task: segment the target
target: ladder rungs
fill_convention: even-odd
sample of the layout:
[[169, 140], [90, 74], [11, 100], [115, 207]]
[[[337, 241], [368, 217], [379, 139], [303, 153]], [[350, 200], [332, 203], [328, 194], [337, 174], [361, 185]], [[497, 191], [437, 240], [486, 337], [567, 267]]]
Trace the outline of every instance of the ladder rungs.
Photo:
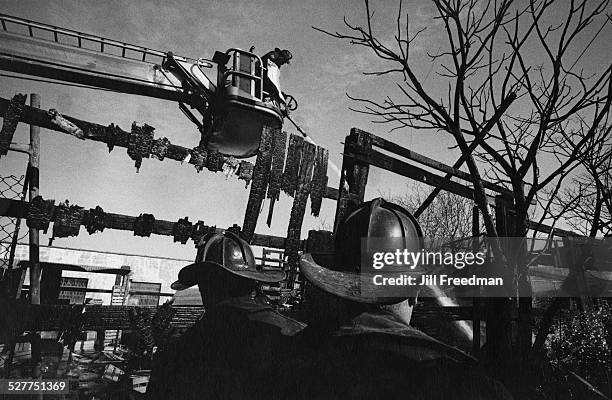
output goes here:
[[[10, 33], [20, 34], [9, 29], [9, 23], [25, 26], [28, 30], [28, 35], [35, 38], [44, 39], [35, 35], [35, 30], [41, 30], [53, 33], [53, 39], [46, 39], [60, 44], [83, 48], [84, 41], [89, 41], [100, 45], [95, 49], [87, 48], [87, 49], [132, 59], [154, 62], [146, 57], [151, 56], [160, 58], [153, 61], [161, 65], [166, 56], [165, 52], [122, 42], [73, 30], [57, 27], [4, 14], [0, 14], [0, 19], [3, 30]], [[77, 38], [76, 46], [60, 41], [61, 35]], [[127, 57], [126, 50], [138, 53], [138, 58]], [[120, 54], [110, 53], [108, 48], [114, 48], [120, 50]], [[194, 62], [197, 60], [185, 57], [181, 57]]]

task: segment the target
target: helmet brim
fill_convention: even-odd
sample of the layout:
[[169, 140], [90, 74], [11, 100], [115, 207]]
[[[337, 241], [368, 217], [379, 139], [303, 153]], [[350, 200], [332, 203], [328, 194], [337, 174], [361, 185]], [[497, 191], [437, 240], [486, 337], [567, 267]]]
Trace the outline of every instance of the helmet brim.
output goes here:
[[189, 288], [193, 286], [194, 285], [186, 285], [181, 282], [178, 280], [177, 280], [171, 284], [171, 289], [177, 291], [181, 291]]
[[[300, 270], [305, 279], [320, 289], [326, 292], [348, 300], [360, 303], [377, 304], [394, 304], [412, 297], [416, 297], [418, 293], [418, 288], [414, 287], [405, 287], [405, 296], [390, 295], [388, 286], [376, 285], [373, 278], [376, 274], [366, 273], [343, 272], [333, 270], [320, 265], [315, 261], [312, 254], [306, 253], [300, 258]], [[397, 293], [397, 289], [394, 289], [394, 293]]]
[[276, 270], [256, 271], [250, 270], [236, 271], [218, 263], [207, 261], [209, 262], [198, 262], [190, 264], [181, 269], [179, 273], [179, 279], [170, 285], [173, 290], [183, 290], [198, 284], [198, 277], [201, 276], [201, 272], [211, 268], [220, 268], [234, 275], [252, 280], [269, 283], [277, 283], [283, 281], [286, 277], [285, 272]]

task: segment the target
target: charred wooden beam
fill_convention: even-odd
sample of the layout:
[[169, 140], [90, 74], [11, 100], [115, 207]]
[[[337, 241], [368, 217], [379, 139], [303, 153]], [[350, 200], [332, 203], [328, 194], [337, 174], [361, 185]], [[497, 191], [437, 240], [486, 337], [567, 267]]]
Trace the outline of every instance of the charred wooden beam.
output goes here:
[[4, 198], [0, 198], [0, 216], [5, 216], [9, 217], [22, 218], [27, 215], [29, 208], [29, 203], [24, 201], [15, 200]]
[[[30, 209], [30, 203], [25, 201], [15, 200], [0, 198], [0, 216], [19, 218], [26, 218]], [[135, 221], [137, 217], [119, 214], [108, 213], [104, 213], [104, 228], [128, 231], [133, 231]], [[258, 246], [276, 248], [285, 249], [285, 238], [281, 237], [268, 235], [254, 234], [251, 244]], [[152, 233], [159, 235], [169, 236], [174, 237], [177, 222], [155, 219], [153, 226]], [[88, 217], [95, 209], [82, 211], [82, 215], [79, 224], [85, 226]], [[55, 220], [55, 210], [56, 206], [52, 205], [49, 210], [51, 222]], [[218, 233], [224, 229], [215, 228]]]
[[282, 183], [283, 171], [286, 155], [287, 133], [283, 132], [279, 132], [273, 136], [272, 147], [272, 160], [267, 198], [278, 200], [280, 193]]
[[[110, 151], [116, 146], [128, 149], [130, 133], [113, 124], [106, 126], [78, 119], [71, 116], [61, 115], [61, 120], [69, 123], [57, 123], [59, 113], [55, 110], [46, 111], [30, 107], [25, 105], [19, 118], [20, 122], [36, 125], [50, 130], [60, 132], [83, 139], [91, 140], [107, 144]], [[200, 168], [198, 157], [193, 157], [193, 149], [172, 144], [166, 137], [154, 140], [151, 154], [160, 161], [166, 158], [181, 162], [185, 162]], [[242, 179], [250, 183], [252, 175], [253, 164], [243, 160], [236, 174]], [[11, 101], [0, 97], [0, 116], [6, 116]], [[324, 197], [334, 200], [338, 199], [338, 189], [327, 186]], [[285, 174], [283, 172], [283, 186]], [[299, 170], [299, 159], [297, 166]], [[295, 174], [297, 178], [297, 169]]]
[[356, 150], [359, 154], [371, 152], [372, 144], [372, 136], [366, 132], [353, 128], [350, 134], [346, 139], [342, 164], [342, 173], [339, 188], [339, 194], [334, 223], [334, 232], [337, 227], [352, 210], [364, 200], [369, 171], [369, 164], [367, 160], [360, 160], [346, 153], [349, 148]]
[[250, 242], [254, 234], [261, 207], [262, 202], [266, 193], [270, 175], [270, 170], [272, 159], [272, 146], [274, 134], [280, 134], [279, 130], [268, 126], [264, 126], [261, 136], [257, 159], [253, 173], [253, 177], [245, 214], [243, 226], [243, 235], [246, 241]]
[[[413, 179], [426, 184], [439, 188], [468, 199], [474, 199], [474, 193], [473, 189], [459, 183], [453, 181], [449, 181], [440, 176], [428, 171], [374, 150], [364, 151], [354, 146], [347, 146], [345, 152], [345, 156], [356, 159], [369, 164]], [[494, 204], [494, 198], [487, 197], [491, 204]]]
[[[448, 174], [448, 175], [459, 178], [468, 182], [472, 182], [472, 178], [470, 174], [437, 161], [396, 144], [378, 136], [372, 135], [373, 145], [380, 148], [419, 163], [423, 165]], [[482, 183], [485, 188], [491, 190], [509, 197], [513, 196], [512, 191], [499, 185], [483, 180]]]
[[287, 158], [283, 175], [282, 190], [287, 194], [292, 197], [294, 196], [298, 182], [298, 177], [301, 159], [302, 149], [304, 145], [304, 141], [301, 136], [292, 134], [289, 139], [289, 144], [287, 152]]
[[0, 132], [0, 156], [6, 155], [12, 142], [13, 136], [24, 109], [27, 96], [22, 94], [17, 94], [10, 100], [5, 113], [3, 113], [4, 116], [2, 128]]
[[270, 200], [270, 202], [267, 222], [268, 228], [271, 224], [272, 217], [276, 200], [279, 199], [282, 182], [283, 171], [286, 155], [286, 151], [287, 133], [283, 132], [280, 132], [274, 135], [272, 146], [272, 158], [269, 183], [267, 196]]
[[[122, 147], [130, 150], [130, 156], [134, 157], [138, 165], [144, 154], [152, 153], [158, 159], [172, 159], [181, 163], [186, 162], [200, 168], [197, 157], [192, 157], [192, 149], [173, 144], [166, 138], [148, 140], [146, 144], [139, 143], [143, 140], [138, 140], [132, 131], [125, 131], [113, 124], [106, 126], [82, 120], [66, 115], [62, 115], [62, 120], [71, 124], [57, 123], [58, 112], [54, 110], [47, 111], [24, 105], [23, 111], [19, 117], [19, 121], [33, 125], [64, 133], [84, 139], [105, 143], [111, 152], [114, 147]], [[9, 111], [10, 101], [6, 99], [0, 98], [0, 116], [6, 116]], [[229, 157], [221, 156], [224, 163]], [[240, 177], [240, 169], [235, 173]], [[139, 149], [146, 146], [145, 150]]]
[[528, 229], [543, 233], [549, 234], [554, 231], [554, 235], [560, 237], [577, 237], [584, 236], [575, 232], [562, 229], [554, 227], [554, 228], [548, 225], [542, 223], [538, 223], [534, 221], [528, 221], [527, 223]]
[[303, 141], [303, 145], [298, 182], [289, 222], [285, 253], [287, 256], [287, 263], [289, 271], [288, 282], [292, 284], [299, 265], [300, 236], [306, 207], [306, 203], [310, 193], [316, 146], [311, 143]]
[[315, 159], [315, 165], [313, 175], [312, 189], [310, 194], [311, 202], [311, 214], [316, 217], [319, 215], [328, 180], [327, 173], [329, 151], [317, 145]]

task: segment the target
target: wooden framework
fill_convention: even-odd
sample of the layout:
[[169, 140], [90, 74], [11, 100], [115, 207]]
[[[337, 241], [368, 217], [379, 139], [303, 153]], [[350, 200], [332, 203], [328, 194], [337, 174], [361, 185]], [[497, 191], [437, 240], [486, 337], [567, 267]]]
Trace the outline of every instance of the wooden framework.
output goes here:
[[[344, 210], [352, 203], [355, 204], [363, 201], [368, 172], [370, 165], [392, 172], [434, 187], [436, 191], [444, 190], [469, 199], [474, 200], [473, 190], [469, 185], [472, 181], [471, 176], [467, 173], [400, 146], [385, 139], [353, 127], [345, 141], [342, 171], [342, 180], [340, 186], [335, 224], [348, 212]], [[499, 205], [501, 200], [505, 201], [512, 209], [512, 192], [508, 189], [496, 184], [483, 180], [483, 187], [494, 193], [487, 195], [490, 205]], [[550, 233], [553, 227], [528, 220], [529, 229], [544, 233]], [[554, 227], [555, 235], [562, 237], [569, 236], [580, 236], [573, 232]], [[419, 164], [445, 174], [439, 175], [426, 170], [414, 164]], [[392, 153], [395, 157], [384, 154], [376, 149]], [[455, 182], [452, 178], [460, 179], [466, 183]], [[407, 161], [397, 158], [399, 157], [407, 159]]]
[[[444, 190], [474, 201], [474, 191], [469, 185], [473, 182], [469, 174], [458, 169], [444, 164], [400, 146], [385, 139], [353, 127], [345, 141], [341, 180], [334, 228], [364, 199], [370, 165], [410, 178], [433, 187], [434, 191], [417, 212], [418, 216], [430, 205], [432, 200], [439, 191]], [[473, 326], [479, 326], [482, 319], [487, 320], [487, 343], [496, 348], [504, 348], [499, 342], [512, 340], [512, 327], [508, 325], [510, 319], [501, 316], [509, 311], [507, 302], [493, 300], [485, 303], [480, 298], [473, 298], [473, 307], [468, 307], [470, 311], [459, 313], [455, 312], [458, 307], [441, 307], [436, 311], [428, 312], [442, 318], [451, 315], [460, 316], [454, 319], [472, 320]], [[514, 217], [512, 192], [504, 187], [482, 180], [483, 187], [491, 192], [486, 198], [495, 209], [498, 233], [504, 237]], [[480, 234], [478, 207], [473, 206], [472, 233], [474, 237]], [[552, 227], [529, 220], [528, 225], [531, 230], [550, 234]], [[480, 329], [474, 329], [473, 342], [473, 354], [480, 355]], [[557, 236], [567, 237], [576, 236], [575, 233], [555, 228], [554, 231]], [[441, 175], [425, 170], [421, 166], [438, 171]], [[418, 319], [419, 313], [416, 309], [413, 315]], [[393, 154], [388, 155], [378, 150]], [[458, 182], [453, 177], [464, 182]]]

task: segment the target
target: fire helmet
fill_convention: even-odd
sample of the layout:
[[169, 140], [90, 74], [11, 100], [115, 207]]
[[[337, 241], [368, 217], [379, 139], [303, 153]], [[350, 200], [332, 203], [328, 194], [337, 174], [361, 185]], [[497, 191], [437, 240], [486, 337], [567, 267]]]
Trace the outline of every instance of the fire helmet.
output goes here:
[[196, 262], [181, 269], [178, 275], [178, 280], [171, 285], [172, 289], [177, 290], [182, 290], [195, 285], [198, 283], [198, 277], [209, 268], [220, 268], [232, 274], [248, 279], [265, 282], [279, 282], [285, 279], [285, 272], [274, 270], [264, 270], [256, 264], [254, 254], [250, 245], [244, 240], [234, 233], [227, 231], [207, 236], [201, 241], [196, 258]]
[[423, 248], [423, 234], [418, 222], [407, 210], [396, 204], [378, 198], [364, 203], [346, 217], [339, 225], [334, 238], [334, 253], [332, 258], [314, 253], [305, 253], [300, 260], [300, 270], [308, 281], [322, 290], [346, 299], [362, 303], [393, 304], [416, 296], [417, 289], [408, 287], [400, 294], [396, 288], [390, 293], [389, 287], [375, 284], [373, 278], [375, 270], [361, 270], [368, 260], [362, 260], [363, 255], [368, 253], [362, 246], [384, 247], [387, 243], [391, 246], [387, 250], [400, 246], [408, 251], [417, 252]]

